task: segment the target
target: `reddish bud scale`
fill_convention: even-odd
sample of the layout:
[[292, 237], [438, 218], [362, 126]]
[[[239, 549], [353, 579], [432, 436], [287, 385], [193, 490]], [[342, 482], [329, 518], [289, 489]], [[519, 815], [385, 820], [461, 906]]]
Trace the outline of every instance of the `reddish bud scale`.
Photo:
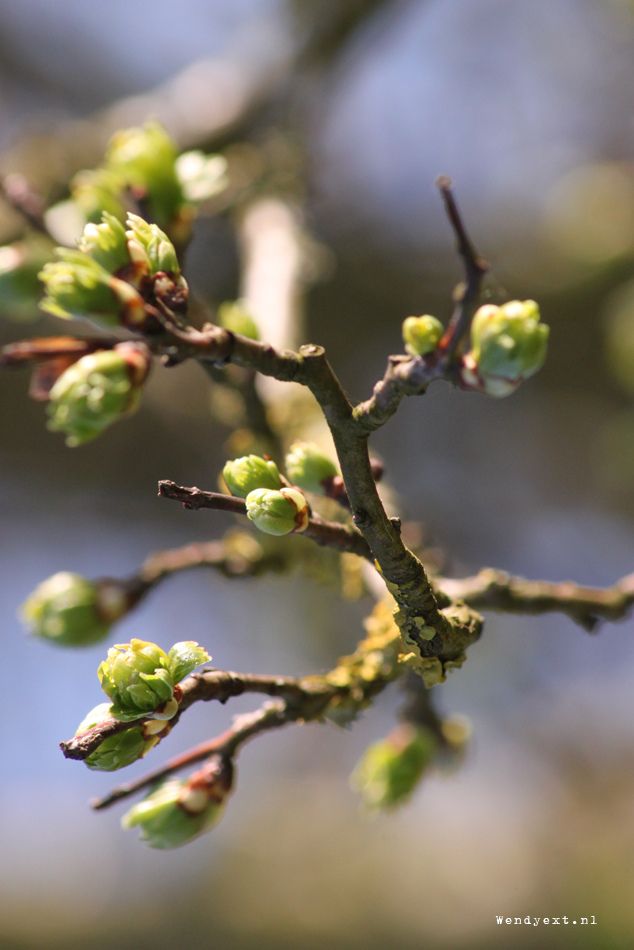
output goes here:
[[130, 284], [141, 292], [145, 296], [144, 291], [149, 283], [147, 272], [147, 268], [142, 262], [133, 260], [130, 263], [116, 271], [113, 276]]
[[[220, 805], [230, 792], [233, 784], [234, 774], [234, 768], [232, 760], [226, 756], [217, 755], [212, 757], [198, 770], [190, 776], [186, 783], [187, 790], [192, 792], [203, 791], [209, 801]], [[182, 807], [188, 810], [186, 803], [182, 803]]]
[[188, 288], [183, 279], [177, 281], [173, 273], [167, 272], [158, 272], [153, 277], [153, 296], [165, 304], [171, 310], [182, 315], [186, 314], [188, 303]]
[[123, 357], [127, 366], [132, 384], [136, 386], [142, 385], [148, 376], [151, 366], [151, 355], [149, 350], [143, 343], [128, 341], [115, 345], [114, 350]]

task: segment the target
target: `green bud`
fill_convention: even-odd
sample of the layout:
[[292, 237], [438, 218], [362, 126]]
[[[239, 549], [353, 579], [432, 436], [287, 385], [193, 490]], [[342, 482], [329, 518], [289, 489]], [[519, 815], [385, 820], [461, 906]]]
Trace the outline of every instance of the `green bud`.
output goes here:
[[227, 162], [223, 156], [215, 154], [207, 155], [201, 151], [195, 150], [181, 154], [176, 161], [176, 173], [187, 200], [193, 202], [202, 202], [222, 192], [227, 186]]
[[105, 350], [86, 355], [71, 365], [56, 381], [50, 391], [48, 409], [49, 429], [66, 433], [66, 445], [73, 447], [89, 442], [124, 415], [133, 412], [139, 404], [142, 387], [150, 368], [149, 352], [141, 345], [126, 343], [117, 345], [113, 350]]
[[444, 331], [443, 325], [436, 317], [428, 315], [410, 316], [405, 319], [402, 325], [402, 334], [407, 352], [414, 356], [422, 356], [434, 350], [442, 336]]
[[130, 263], [125, 229], [118, 219], [109, 213], [103, 212], [101, 223], [88, 223], [85, 227], [78, 243], [79, 250], [89, 256], [104, 268], [108, 273], [113, 274]]
[[542, 366], [546, 356], [549, 327], [540, 323], [539, 307], [534, 300], [510, 301], [502, 306], [488, 305], [479, 308], [473, 319], [471, 330], [471, 351], [464, 357], [463, 379], [469, 385], [480, 389], [490, 395], [498, 397], [509, 395], [526, 379], [535, 374]]
[[222, 476], [231, 494], [244, 499], [251, 492], [258, 488], [278, 489], [283, 486], [277, 466], [274, 461], [265, 459], [256, 455], [249, 455], [228, 461], [223, 468]]
[[167, 779], [143, 800], [134, 806], [122, 819], [123, 828], [139, 827], [142, 839], [151, 847], [162, 849], [174, 848], [185, 844], [211, 829], [221, 818], [232, 783], [232, 767], [229, 761], [215, 757], [189, 780]]
[[213, 827], [221, 817], [223, 806], [212, 802], [208, 802], [204, 792], [188, 792], [186, 782], [174, 779], [165, 782], [157, 789], [127, 812], [121, 821], [125, 829], [136, 827], [140, 828], [141, 838], [151, 847], [159, 849], [169, 849], [184, 845]]
[[126, 612], [128, 605], [124, 591], [115, 584], [106, 582], [95, 583], [71, 572], [60, 572], [42, 582], [32, 593], [21, 608], [21, 616], [33, 634], [57, 644], [73, 646], [91, 645], [105, 638], [108, 634], [111, 624]]
[[[161, 734], [146, 734], [145, 724], [135, 725], [121, 732], [116, 733], [103, 740], [99, 745], [84, 761], [90, 769], [102, 771], [114, 771], [127, 766], [141, 758], [160, 741], [160, 737], [170, 729], [169, 722], [161, 723]], [[78, 726], [74, 736], [79, 735], [102, 723], [113, 721], [109, 703], [102, 703], [93, 708]]]
[[171, 274], [175, 277], [180, 277], [180, 268], [175, 249], [172, 243], [165, 233], [155, 224], [150, 224], [139, 216], [131, 213], [126, 216], [128, 228], [126, 232], [129, 256], [134, 263], [141, 266], [151, 277], [159, 272], [165, 272]]
[[125, 214], [123, 203], [121, 198], [124, 184], [120, 174], [104, 168], [99, 168], [92, 170], [85, 170], [76, 174], [72, 180], [70, 188], [73, 199], [87, 220], [93, 222], [100, 221], [104, 211], [122, 221]]
[[309, 509], [304, 495], [296, 489], [283, 487], [279, 490], [260, 488], [250, 492], [245, 499], [248, 518], [254, 523], [257, 528], [265, 533], [277, 536], [281, 536], [294, 532], [300, 532], [306, 529], [309, 519]]
[[0, 311], [10, 319], [16, 321], [33, 319], [37, 317], [40, 289], [38, 274], [50, 256], [50, 250], [46, 244], [37, 240], [28, 241], [0, 247]]
[[424, 772], [432, 761], [437, 748], [437, 740], [428, 729], [405, 724], [396, 729], [385, 739], [370, 746], [363, 755], [352, 776], [353, 787], [360, 793], [366, 806], [373, 810], [394, 808], [410, 797]]
[[177, 154], [175, 145], [163, 127], [154, 121], [142, 126], [117, 132], [109, 143], [105, 162], [107, 170], [119, 177], [125, 187], [132, 188], [147, 204], [151, 218], [166, 226], [177, 216], [184, 199], [183, 191], [175, 167]]
[[126, 721], [150, 715], [157, 719], [172, 719], [178, 708], [178, 703], [174, 696], [174, 688], [180, 680], [196, 667], [210, 659], [208, 653], [196, 643], [189, 641], [175, 644], [168, 654], [152, 642], [133, 639], [128, 643], [116, 645], [108, 650], [107, 658], [100, 664], [97, 674], [103, 690], [112, 702], [111, 715]]
[[46, 294], [41, 304], [42, 309], [58, 317], [67, 319], [79, 317], [85, 317], [100, 324], [113, 325], [123, 322], [130, 326], [145, 322], [145, 303], [137, 291], [127, 282], [112, 275], [99, 263], [82, 251], [56, 248], [58, 260], [46, 264], [38, 275], [45, 288]]
[[305, 490], [315, 493], [323, 492], [325, 483], [339, 473], [335, 463], [313, 443], [297, 442], [292, 445], [286, 457], [285, 464], [287, 474], [290, 481]]
[[218, 307], [217, 316], [217, 321], [219, 325], [232, 332], [250, 338], [248, 339], [259, 340], [260, 336], [258, 327], [253, 317], [246, 307], [242, 300], [224, 302]]

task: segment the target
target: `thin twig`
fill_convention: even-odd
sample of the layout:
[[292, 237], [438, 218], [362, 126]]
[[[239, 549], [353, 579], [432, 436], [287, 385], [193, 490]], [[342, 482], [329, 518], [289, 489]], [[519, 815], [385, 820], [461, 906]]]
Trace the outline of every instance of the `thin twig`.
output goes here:
[[182, 695], [179, 712], [172, 722], [176, 721], [181, 712], [195, 701], [215, 699], [223, 702], [232, 696], [248, 691], [264, 692], [278, 698], [255, 711], [238, 718], [227, 732], [170, 761], [165, 766], [134, 782], [120, 787], [93, 806], [103, 807], [136, 792], [175, 771], [212, 754], [220, 754], [232, 757], [246, 740], [262, 731], [294, 722], [304, 723], [321, 719], [330, 712], [335, 721], [349, 721], [364, 708], [371, 699], [404, 671], [398, 662], [398, 649], [394, 650], [394, 634], [388, 631], [383, 633], [370, 632], [369, 636], [360, 642], [354, 654], [340, 658], [335, 669], [326, 674], [298, 678], [288, 677], [272, 677], [207, 670], [192, 674], [180, 684]]
[[[440, 613], [432, 587], [421, 563], [404, 545], [397, 528], [386, 513], [377, 490], [368, 453], [367, 434], [356, 425], [351, 406], [321, 347], [311, 344], [301, 347], [298, 353], [281, 351], [217, 327], [212, 327], [203, 332], [174, 330], [173, 334], [187, 356], [237, 362], [282, 380], [301, 382], [309, 388], [320, 405], [332, 434], [355, 524], [365, 539], [399, 606], [398, 621], [407, 643], [425, 656], [458, 656], [465, 644], [478, 635], [480, 621], [476, 614], [470, 616], [464, 624], [459, 623], [460, 636], [456, 624]], [[440, 635], [434, 642], [420, 633], [423, 628], [435, 630]]]
[[482, 280], [489, 268], [488, 264], [478, 253], [469, 237], [453, 194], [451, 180], [446, 176], [440, 176], [436, 182], [443, 200], [447, 216], [456, 236], [457, 250], [463, 262], [465, 273], [465, 281], [458, 291], [454, 311], [446, 331], [439, 344], [439, 350], [444, 354], [443, 365], [448, 366], [452, 357], [470, 326], [471, 320], [479, 299]]
[[78, 359], [82, 356], [100, 349], [111, 349], [122, 340], [116, 337], [106, 335], [85, 338], [65, 337], [43, 337], [27, 340], [18, 341], [7, 344], [0, 349], [0, 367], [18, 367], [56, 359], [70, 357]]
[[402, 679], [401, 684], [405, 699], [404, 703], [399, 712], [399, 718], [404, 722], [417, 726], [421, 726], [429, 730], [436, 739], [443, 747], [447, 743], [442, 730], [443, 719], [435, 707], [435, 691], [427, 689], [418, 675], [411, 673]]
[[[282, 351], [215, 326], [197, 331], [166, 325], [180, 358], [208, 359], [215, 363], [234, 362], [284, 381], [302, 382], [311, 391], [321, 408], [331, 431], [350, 505], [354, 523], [365, 540], [373, 558], [398, 605], [397, 621], [407, 644], [421, 655], [456, 659], [468, 644], [478, 638], [481, 627], [481, 617], [465, 608], [460, 615], [445, 616], [439, 609], [432, 586], [420, 561], [403, 543], [397, 525], [388, 517], [377, 490], [368, 453], [367, 432], [356, 423], [351, 404], [327, 359], [323, 348], [313, 344], [302, 346], [298, 352]], [[196, 502], [203, 498], [199, 490], [195, 489]], [[439, 635], [429, 637], [430, 629]], [[321, 529], [317, 534], [323, 538], [325, 532]], [[336, 537], [341, 537], [340, 525]]]
[[461, 579], [435, 578], [435, 584], [442, 593], [454, 600], [462, 600], [475, 607], [524, 614], [539, 614], [549, 612], [563, 612], [589, 631], [594, 629], [600, 619], [617, 620], [624, 618], [634, 605], [634, 574], [627, 575], [609, 588], [586, 587], [570, 582], [553, 582], [516, 577], [502, 571], [486, 568], [474, 576]]
[[438, 360], [438, 352], [425, 357], [401, 355], [392, 355], [388, 357], [387, 367], [383, 376], [374, 386], [372, 397], [358, 404], [354, 409], [354, 418], [358, 429], [368, 435], [380, 428], [394, 415], [404, 397], [423, 395], [432, 382], [442, 379], [458, 382], [450, 367], [443, 367]]
[[[307, 528], [300, 533], [321, 545], [331, 547], [337, 550], [356, 554], [371, 561], [372, 557], [367, 544], [359, 531], [354, 528], [335, 522], [327, 521], [314, 514], [310, 518]], [[185, 508], [194, 509], [204, 508], [229, 511], [238, 514], [246, 515], [246, 505], [243, 499], [214, 492], [209, 492], [193, 487], [180, 486], [170, 480], [160, 480], [159, 485], [159, 495], [180, 502]]]
[[46, 236], [49, 240], [53, 240], [46, 223], [44, 215], [46, 208], [44, 200], [35, 190], [23, 175], [19, 173], [12, 173], [0, 179], [0, 190], [6, 201], [24, 220], [32, 229]]
[[154, 784], [177, 771], [181, 770], [212, 755], [234, 756], [240, 747], [252, 737], [295, 721], [295, 716], [290, 713], [285, 702], [271, 702], [263, 705], [260, 709], [237, 718], [232, 727], [217, 737], [202, 743], [174, 758], [161, 767], [131, 782], [120, 785], [104, 797], [92, 800], [91, 804], [94, 810], [101, 810]]
[[482, 280], [488, 269], [488, 264], [477, 252], [468, 235], [454, 196], [449, 177], [441, 176], [437, 182], [448, 219], [456, 237], [457, 249], [464, 265], [465, 281], [457, 290], [454, 311], [447, 328], [436, 350], [424, 357], [401, 355], [390, 356], [384, 376], [374, 386], [372, 396], [355, 407], [354, 416], [356, 424], [363, 432], [370, 433], [383, 426], [396, 411], [404, 397], [424, 394], [430, 384], [439, 379], [444, 379], [456, 385], [462, 384], [453, 359], [457, 349], [468, 330], [479, 299]]
[[280, 569], [285, 562], [278, 552], [264, 552], [256, 540], [249, 537], [250, 544], [248, 555], [222, 540], [203, 542], [193, 542], [182, 547], [160, 551], [149, 556], [143, 563], [137, 574], [130, 579], [129, 583], [137, 583], [146, 587], [153, 586], [165, 578], [179, 572], [200, 567], [212, 567], [225, 576], [233, 578], [252, 576], [264, 571]]

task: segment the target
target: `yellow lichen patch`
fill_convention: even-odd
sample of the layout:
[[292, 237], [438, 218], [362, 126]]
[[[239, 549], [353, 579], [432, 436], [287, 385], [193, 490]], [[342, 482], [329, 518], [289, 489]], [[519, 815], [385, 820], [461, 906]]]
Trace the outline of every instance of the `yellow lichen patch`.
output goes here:
[[340, 724], [350, 722], [364, 708], [375, 691], [399, 674], [400, 635], [392, 616], [393, 604], [388, 599], [378, 603], [364, 623], [367, 635], [360, 643], [353, 654], [340, 658], [336, 666], [321, 679], [325, 684], [345, 691], [330, 702], [326, 715]]

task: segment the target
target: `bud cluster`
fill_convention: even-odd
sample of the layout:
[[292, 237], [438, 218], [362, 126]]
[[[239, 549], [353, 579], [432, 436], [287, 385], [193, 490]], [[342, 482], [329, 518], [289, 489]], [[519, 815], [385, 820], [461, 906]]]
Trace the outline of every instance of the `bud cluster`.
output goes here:
[[340, 478], [337, 467], [332, 460], [313, 443], [294, 443], [286, 456], [286, 469], [288, 481], [281, 475], [277, 466], [272, 460], [254, 455], [245, 456], [226, 462], [222, 473], [224, 482], [232, 494], [245, 499], [247, 516], [260, 531], [277, 536], [304, 531], [308, 525], [310, 517], [309, 506], [303, 491], [328, 493], [335, 480]]
[[306, 498], [300, 490], [285, 484], [274, 461], [254, 455], [249, 455], [229, 461], [224, 466], [222, 475], [226, 486], [232, 494], [245, 499], [247, 516], [260, 531], [276, 536], [280, 536], [305, 530], [309, 522], [310, 512]]
[[[143, 757], [169, 732], [171, 725], [169, 721], [147, 720], [110, 735], [100, 743], [94, 751], [83, 760], [90, 769], [101, 771], [114, 771], [127, 766]], [[111, 712], [111, 706], [107, 703], [101, 703], [92, 709], [84, 718], [76, 729], [75, 737], [99, 725], [116, 721]]]
[[179, 689], [177, 684], [197, 666], [211, 659], [206, 651], [193, 641], [179, 642], [167, 653], [154, 643], [133, 639], [127, 644], [116, 645], [108, 651], [107, 659], [98, 667], [98, 677], [104, 691], [113, 703], [100, 703], [91, 710], [77, 727], [76, 736], [86, 732], [97, 726], [117, 722], [129, 722], [133, 724], [106, 737], [84, 760], [90, 769], [112, 771], [125, 767], [141, 758], [171, 730], [171, 720], [179, 709]]
[[155, 719], [172, 719], [178, 708], [178, 701], [175, 695], [177, 684], [195, 668], [211, 659], [206, 650], [193, 641], [184, 641], [175, 644], [166, 654], [157, 644], [133, 638], [129, 643], [116, 645], [108, 650], [107, 658], [100, 664], [97, 673], [102, 688], [112, 703], [110, 714], [117, 719], [128, 721], [149, 716]]
[[100, 223], [87, 223], [76, 249], [56, 248], [56, 260], [45, 264], [39, 275], [46, 291], [41, 308], [58, 317], [67, 319], [85, 317], [102, 326], [122, 324], [132, 329], [142, 329], [148, 325], [147, 302], [159, 295], [177, 309], [183, 309], [187, 301], [188, 288], [180, 270], [175, 248], [165, 233], [155, 224], [149, 224], [136, 214], [127, 214], [126, 229], [117, 218], [106, 211], [102, 214]]
[[88, 221], [97, 221], [104, 210], [123, 220], [127, 210], [142, 208], [149, 218], [168, 231], [178, 242], [188, 238], [193, 217], [192, 204], [207, 200], [226, 188], [226, 161], [222, 156], [193, 151], [178, 156], [176, 145], [161, 125], [155, 122], [149, 122], [142, 126], [120, 131], [114, 135], [108, 146], [103, 165], [95, 169], [80, 172], [72, 179], [71, 190], [73, 200]]

